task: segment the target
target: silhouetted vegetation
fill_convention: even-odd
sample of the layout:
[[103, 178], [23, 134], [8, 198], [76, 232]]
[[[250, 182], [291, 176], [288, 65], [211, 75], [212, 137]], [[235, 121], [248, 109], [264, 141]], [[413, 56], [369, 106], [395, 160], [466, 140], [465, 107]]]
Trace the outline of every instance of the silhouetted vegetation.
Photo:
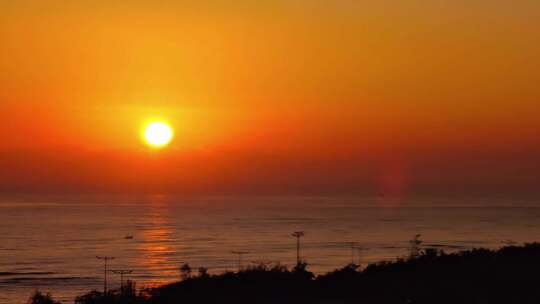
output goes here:
[[434, 249], [419, 250], [417, 256], [390, 262], [382, 262], [369, 265], [362, 270], [359, 265], [351, 264], [324, 275], [315, 276], [307, 270], [307, 264], [302, 263], [291, 269], [278, 265], [271, 267], [265, 264], [256, 265], [235, 273], [229, 272], [217, 275], [210, 275], [204, 270], [200, 270], [198, 275], [190, 275], [183, 281], [148, 290], [136, 296], [133, 286], [124, 295], [114, 291], [104, 296], [98, 292], [92, 292], [77, 299], [76, 304], [132, 303], [157, 304], [190, 303], [308, 303], [437, 303], [517, 303], [524, 304], [540, 302], [540, 288], [537, 288], [540, 271], [540, 244], [534, 243], [521, 246], [509, 246], [496, 251], [484, 249], [476, 249], [450, 254]]
[[84, 295], [80, 296], [75, 299], [75, 304], [141, 304], [148, 303], [148, 299], [142, 290], [138, 295], [136, 291], [135, 285], [132, 281], [128, 281], [126, 285], [122, 288], [118, 290], [112, 290], [105, 293], [97, 291], [92, 291]]
[[191, 274], [192, 270], [189, 264], [188, 263], [184, 263], [180, 268], [181, 278], [183, 280], [185, 280], [191, 277]]
[[29, 299], [27, 303], [30, 304], [60, 304], [60, 302], [54, 301], [52, 298], [51, 294], [49, 293], [44, 294], [39, 291], [35, 291], [34, 293]]

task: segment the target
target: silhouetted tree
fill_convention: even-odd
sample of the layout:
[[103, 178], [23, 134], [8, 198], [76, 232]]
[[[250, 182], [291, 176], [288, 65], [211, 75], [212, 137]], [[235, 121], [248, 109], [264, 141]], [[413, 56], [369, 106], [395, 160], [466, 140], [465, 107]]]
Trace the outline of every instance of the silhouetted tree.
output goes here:
[[191, 277], [191, 274], [192, 270], [188, 263], [185, 263], [181, 266], [180, 271], [182, 280], [185, 280]]

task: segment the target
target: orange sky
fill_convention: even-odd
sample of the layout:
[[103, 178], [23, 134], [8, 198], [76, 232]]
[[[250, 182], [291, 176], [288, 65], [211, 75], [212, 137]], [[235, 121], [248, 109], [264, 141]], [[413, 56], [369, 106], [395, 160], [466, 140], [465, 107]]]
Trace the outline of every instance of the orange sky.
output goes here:
[[[4, 192], [75, 192], [80, 191], [133, 192], [314, 194], [441, 193], [539, 193], [540, 172], [540, 3], [535, 0], [500, 1], [393, 1], [389, 0], [281, 1], [31, 1], [0, 1], [0, 122], [0, 190]], [[140, 124], [152, 117], [162, 117], [171, 122], [177, 135], [170, 146], [160, 151], [150, 150], [139, 139]]]

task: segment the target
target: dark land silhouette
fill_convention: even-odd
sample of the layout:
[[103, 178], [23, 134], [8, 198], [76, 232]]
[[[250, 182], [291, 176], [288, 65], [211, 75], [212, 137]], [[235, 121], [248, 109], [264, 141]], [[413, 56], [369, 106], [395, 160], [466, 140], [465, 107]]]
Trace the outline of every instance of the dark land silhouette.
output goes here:
[[[98, 291], [92, 291], [75, 299], [75, 304], [161, 304], [194, 303], [368, 303], [396, 304], [401, 303], [518, 303], [523, 304], [540, 302], [540, 243], [533, 243], [520, 246], [508, 246], [497, 250], [475, 249], [448, 254], [436, 249], [424, 249], [408, 258], [394, 261], [371, 264], [363, 268], [358, 265], [352, 264], [323, 275], [316, 276], [309, 271], [308, 263], [301, 263], [292, 269], [278, 265], [272, 267], [265, 264], [254, 266], [238, 272], [230, 272], [214, 275], [208, 274], [205, 268], [192, 271], [187, 264], [182, 267], [183, 280], [156, 288], [137, 291], [133, 282], [129, 282], [120, 290], [111, 290], [105, 294]], [[51, 297], [37, 292], [28, 302], [34, 304], [57, 304]]]

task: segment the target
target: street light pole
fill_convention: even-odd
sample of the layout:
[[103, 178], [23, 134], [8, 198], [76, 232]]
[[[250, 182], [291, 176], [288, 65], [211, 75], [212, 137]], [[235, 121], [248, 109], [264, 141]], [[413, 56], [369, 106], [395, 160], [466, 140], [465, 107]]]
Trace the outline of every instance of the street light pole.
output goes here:
[[304, 236], [304, 232], [302, 231], [298, 231], [293, 233], [292, 232], [292, 236], [296, 237], [297, 239], [297, 265], [299, 265], [301, 264], [300, 253], [300, 238]]
[[105, 261], [104, 262], [104, 294], [108, 293], [107, 292], [107, 271], [108, 261], [114, 259], [114, 257], [102, 256], [104, 257], [98, 256], [96, 256], [97, 259]]

